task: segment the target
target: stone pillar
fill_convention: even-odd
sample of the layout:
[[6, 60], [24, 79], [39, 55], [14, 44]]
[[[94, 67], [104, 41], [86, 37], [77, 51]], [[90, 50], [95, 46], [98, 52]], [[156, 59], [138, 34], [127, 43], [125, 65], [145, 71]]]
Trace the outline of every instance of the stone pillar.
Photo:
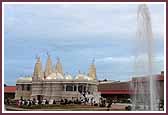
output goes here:
[[88, 83], [86, 86], [86, 92], [88, 92]]
[[73, 92], [74, 90], [74, 85], [72, 86], [73, 88]]
[[84, 92], [84, 85], [82, 85], [82, 92]]
[[64, 84], [64, 91], [66, 91], [66, 84]]
[[78, 93], [78, 83], [76, 86], [76, 90]]

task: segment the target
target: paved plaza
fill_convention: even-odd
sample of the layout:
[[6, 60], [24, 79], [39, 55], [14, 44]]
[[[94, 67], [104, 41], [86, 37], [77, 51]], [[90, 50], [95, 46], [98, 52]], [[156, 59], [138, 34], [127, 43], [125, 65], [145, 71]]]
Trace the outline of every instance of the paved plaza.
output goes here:
[[122, 111], [124, 110], [125, 112], [125, 107], [128, 105], [118, 104], [112, 104], [110, 108], [105, 107], [101, 107], [86, 105], [71, 105], [73, 106], [69, 105], [64, 105], [64, 108], [63, 106], [61, 107], [56, 105], [56, 106], [49, 108], [33, 109], [26, 109], [17, 107], [9, 106], [5, 106], [5, 110], [8, 111]]

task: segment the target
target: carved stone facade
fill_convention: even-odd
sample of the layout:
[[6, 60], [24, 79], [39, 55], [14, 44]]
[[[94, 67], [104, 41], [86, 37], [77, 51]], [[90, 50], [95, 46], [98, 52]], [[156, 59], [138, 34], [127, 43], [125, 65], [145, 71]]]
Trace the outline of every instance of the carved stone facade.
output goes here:
[[97, 82], [95, 81], [89, 81], [71, 80], [45, 80], [41, 81], [36, 81], [32, 82], [32, 93], [31, 98], [35, 98], [38, 99], [39, 97], [39, 96], [46, 99], [54, 99], [59, 101], [61, 99], [71, 99], [69, 100], [76, 99], [80, 99], [81, 93], [83, 92], [87, 92], [92, 95], [97, 92]]
[[73, 80], [73, 78], [70, 74], [66, 75], [63, 74], [63, 71], [61, 63], [59, 57], [57, 63], [54, 69], [52, 69], [52, 64], [50, 56], [48, 55], [45, 71], [43, 73], [40, 58], [38, 58], [36, 63], [35, 65], [34, 72], [32, 77], [28, 77], [22, 78], [17, 80], [16, 85], [17, 89], [15, 97], [15, 99], [20, 99], [21, 97], [24, 99], [34, 99], [32, 98], [39, 99], [48, 99], [46, 100], [54, 99], [58, 101], [65, 98], [69, 100], [80, 99], [83, 94], [91, 95], [96, 98], [100, 95], [98, 92], [97, 86], [98, 84], [96, 77], [96, 68], [94, 64], [95, 63], [92, 63], [89, 69], [89, 73], [88, 74], [89, 76], [79, 73]]

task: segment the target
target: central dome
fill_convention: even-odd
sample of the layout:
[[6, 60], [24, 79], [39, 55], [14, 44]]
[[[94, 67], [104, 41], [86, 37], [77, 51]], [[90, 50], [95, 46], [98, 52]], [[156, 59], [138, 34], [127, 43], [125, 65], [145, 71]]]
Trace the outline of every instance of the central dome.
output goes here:
[[47, 80], [52, 79], [64, 79], [63, 75], [59, 73], [52, 73], [48, 76], [47, 77], [46, 79], [49, 79]]
[[70, 80], [72, 80], [72, 76], [69, 74], [65, 76], [65, 79]]
[[80, 80], [88, 80], [88, 76], [87, 76], [83, 74], [78, 74], [75, 79]]

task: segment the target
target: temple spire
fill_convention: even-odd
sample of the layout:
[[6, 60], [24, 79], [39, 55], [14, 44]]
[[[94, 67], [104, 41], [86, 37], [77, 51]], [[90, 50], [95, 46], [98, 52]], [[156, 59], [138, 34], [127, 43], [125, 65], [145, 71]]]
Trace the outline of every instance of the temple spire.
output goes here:
[[95, 58], [93, 58], [92, 62], [89, 69], [89, 77], [94, 80], [96, 80], [96, 68], [94, 62], [95, 64]]
[[48, 51], [47, 53], [48, 59], [47, 60], [45, 70], [45, 76], [47, 76], [52, 73], [52, 63], [49, 53], [48, 55]]
[[56, 72], [57, 72], [63, 75], [64, 75], [61, 62], [59, 57], [57, 57]]
[[39, 56], [35, 57], [37, 58], [37, 61], [35, 65], [34, 70], [33, 77], [39, 79], [42, 77], [42, 66], [41, 61]]
[[93, 58], [92, 63], [93, 65], [95, 62], [95, 58]]

